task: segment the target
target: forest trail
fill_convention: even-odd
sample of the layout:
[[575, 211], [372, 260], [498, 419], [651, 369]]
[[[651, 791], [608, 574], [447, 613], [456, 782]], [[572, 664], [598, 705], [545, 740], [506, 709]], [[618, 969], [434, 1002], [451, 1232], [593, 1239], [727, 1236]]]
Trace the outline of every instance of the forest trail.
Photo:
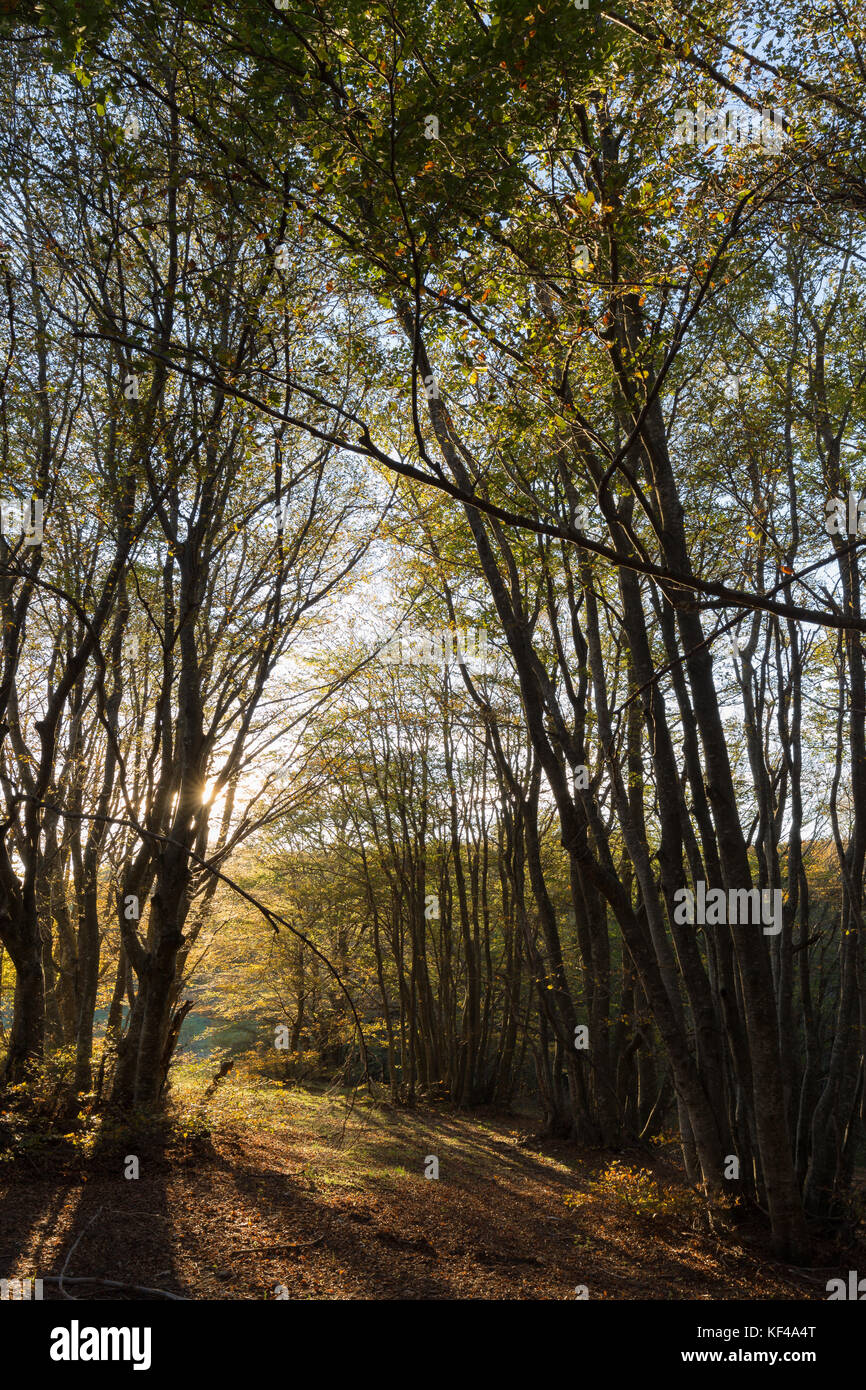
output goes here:
[[[69, 1292], [79, 1298], [141, 1298], [130, 1290], [73, 1282], [89, 1277], [161, 1289], [189, 1299], [273, 1299], [278, 1285], [289, 1299], [574, 1299], [581, 1285], [590, 1299], [822, 1299], [833, 1269], [800, 1273], [751, 1252], [745, 1235], [716, 1237], [698, 1226], [677, 1168], [675, 1143], [614, 1155], [536, 1138], [528, 1118], [492, 1113], [456, 1114], [438, 1107], [396, 1112], [358, 1095], [350, 1111], [344, 1098], [271, 1083], [229, 1081], [192, 1121], [188, 1094], [167, 1137], [134, 1145], [102, 1135], [96, 1148], [72, 1139], [0, 1169], [0, 1268], [8, 1275], [67, 1275]], [[141, 1176], [125, 1180], [124, 1164], [136, 1147]], [[439, 1158], [439, 1180], [424, 1178], [430, 1156]], [[61, 1298], [57, 1283], [44, 1286], [46, 1299]]]

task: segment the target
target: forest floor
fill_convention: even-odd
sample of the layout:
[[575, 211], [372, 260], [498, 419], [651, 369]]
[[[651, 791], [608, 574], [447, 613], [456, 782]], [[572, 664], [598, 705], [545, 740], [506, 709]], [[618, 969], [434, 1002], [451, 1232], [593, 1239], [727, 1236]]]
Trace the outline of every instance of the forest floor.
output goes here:
[[[530, 1118], [491, 1112], [458, 1114], [439, 1106], [398, 1112], [358, 1094], [354, 1100], [256, 1079], [226, 1080], [206, 1103], [201, 1070], [183, 1075], [174, 1089], [172, 1125], [131, 1140], [105, 1131], [79, 1131], [30, 1144], [0, 1165], [0, 1277], [65, 1276], [73, 1298], [145, 1298], [134, 1289], [81, 1281], [89, 1278], [171, 1292], [187, 1299], [456, 1299], [574, 1299], [582, 1288], [589, 1299], [626, 1300], [826, 1299], [826, 1280], [853, 1267], [851, 1254], [823, 1252], [827, 1267], [802, 1272], [769, 1259], [749, 1225], [719, 1234], [708, 1231], [680, 1174], [674, 1141], [614, 1155], [537, 1138]], [[439, 1180], [423, 1176], [429, 1156], [439, 1158]], [[124, 1178], [132, 1154], [139, 1159], [140, 1177]], [[63, 1298], [57, 1282], [44, 1284], [45, 1299]]]

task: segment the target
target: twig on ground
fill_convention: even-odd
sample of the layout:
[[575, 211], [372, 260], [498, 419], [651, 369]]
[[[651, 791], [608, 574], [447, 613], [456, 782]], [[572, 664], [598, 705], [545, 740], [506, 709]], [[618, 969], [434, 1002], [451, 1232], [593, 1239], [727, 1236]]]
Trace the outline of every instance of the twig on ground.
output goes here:
[[[96, 1276], [81, 1276], [77, 1277], [66, 1277], [64, 1282], [74, 1284], [95, 1284], [142, 1293], [152, 1294], [175, 1301], [190, 1301], [184, 1296], [174, 1294], [165, 1290], [136, 1285]], [[62, 1276], [42, 1276], [42, 1283], [59, 1283]]]
[[64, 1277], [72, 1256], [78, 1245], [88, 1229], [98, 1218], [102, 1213], [103, 1209], [101, 1206], [91, 1219], [86, 1224], [79, 1233], [68, 1253], [58, 1279], [60, 1292], [63, 1298], [73, 1301], [77, 1301], [73, 1295], [67, 1293], [64, 1287]]

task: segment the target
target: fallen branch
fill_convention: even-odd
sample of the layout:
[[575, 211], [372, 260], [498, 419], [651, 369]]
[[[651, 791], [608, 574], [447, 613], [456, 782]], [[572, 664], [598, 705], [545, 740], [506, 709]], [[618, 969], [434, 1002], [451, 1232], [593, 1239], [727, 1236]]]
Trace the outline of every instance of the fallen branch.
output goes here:
[[68, 1252], [59, 1276], [58, 1280], [60, 1292], [63, 1298], [73, 1301], [76, 1301], [72, 1295], [66, 1293], [64, 1286], [64, 1278], [65, 1274], [74, 1252], [84, 1235], [89, 1228], [98, 1218], [101, 1214], [103, 1209], [100, 1207], [95, 1214], [79, 1233], [76, 1239]]
[[52, 1283], [81, 1284], [91, 1283], [119, 1289], [131, 1290], [136, 1292], [152, 1294], [175, 1301], [190, 1301], [184, 1296], [176, 1295], [165, 1290], [136, 1285], [94, 1276], [81, 1276], [72, 1278], [63, 1276], [40, 1276], [43, 1283]]

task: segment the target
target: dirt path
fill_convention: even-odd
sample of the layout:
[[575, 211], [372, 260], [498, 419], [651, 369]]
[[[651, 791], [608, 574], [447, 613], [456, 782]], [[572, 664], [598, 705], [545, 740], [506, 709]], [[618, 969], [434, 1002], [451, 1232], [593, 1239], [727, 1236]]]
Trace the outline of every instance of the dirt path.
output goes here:
[[[255, 1097], [237, 1087], [222, 1094], [206, 1133], [175, 1128], [167, 1144], [139, 1144], [140, 1177], [124, 1179], [130, 1145], [79, 1157], [65, 1149], [0, 1165], [0, 1276], [60, 1274], [79, 1279], [87, 1275], [161, 1289], [193, 1299], [273, 1299], [279, 1285], [291, 1299], [574, 1299], [580, 1285], [594, 1299], [823, 1299], [832, 1268], [805, 1275], [763, 1259], [745, 1235], [716, 1238], [678, 1208], [676, 1169], [663, 1153], [614, 1156], [531, 1139], [529, 1126], [511, 1117], [464, 1117], [437, 1110], [408, 1113], [358, 1105], [348, 1120], [340, 1100], [285, 1091], [275, 1113], [272, 1094], [256, 1119]], [[141, 1294], [74, 1283], [68, 1287], [75, 1296], [117, 1299]], [[667, 1192], [651, 1211], [653, 1183], [636, 1175], [651, 1166]], [[439, 1180], [424, 1177], [429, 1156], [439, 1159]], [[45, 1285], [45, 1298], [61, 1298], [57, 1285]]]

